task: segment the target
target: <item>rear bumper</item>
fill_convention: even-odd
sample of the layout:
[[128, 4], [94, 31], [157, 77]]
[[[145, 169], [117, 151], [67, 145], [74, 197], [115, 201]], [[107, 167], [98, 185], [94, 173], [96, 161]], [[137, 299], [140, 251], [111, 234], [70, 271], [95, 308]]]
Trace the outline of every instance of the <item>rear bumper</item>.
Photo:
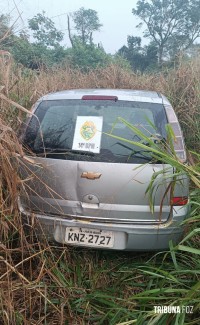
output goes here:
[[[109, 223], [85, 221], [78, 219], [79, 220], [71, 219], [67, 219], [45, 215], [35, 214], [25, 211], [21, 205], [19, 206], [25, 224], [36, 233], [39, 239], [46, 237], [48, 241], [54, 240], [59, 243], [66, 244], [65, 237], [66, 227], [75, 227], [95, 229], [100, 229], [106, 231], [112, 231], [114, 236], [114, 243], [113, 247], [108, 249], [141, 251], [164, 250], [169, 248], [169, 242], [171, 239], [175, 245], [182, 239], [184, 228], [180, 224], [189, 213], [189, 207], [187, 206], [179, 208], [174, 208], [173, 217], [170, 222], [158, 226], [156, 225], [129, 225]], [[77, 245], [81, 247], [81, 244]]]

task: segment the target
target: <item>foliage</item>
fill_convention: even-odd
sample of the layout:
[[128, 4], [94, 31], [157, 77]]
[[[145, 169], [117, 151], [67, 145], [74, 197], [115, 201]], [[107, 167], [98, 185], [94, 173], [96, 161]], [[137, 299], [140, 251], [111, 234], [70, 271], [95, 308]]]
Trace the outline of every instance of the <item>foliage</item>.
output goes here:
[[[71, 15], [73, 22], [74, 33], [71, 32], [70, 19], [68, 15], [68, 30], [69, 36], [73, 49], [63, 47], [60, 43], [63, 39], [64, 34], [56, 28], [54, 22], [44, 14], [45, 12], [39, 13], [28, 21], [28, 29], [20, 32], [19, 34], [15, 33], [13, 26], [10, 26], [10, 15], [0, 15], [0, 49], [11, 52], [16, 62], [32, 69], [37, 69], [42, 66], [47, 67], [68, 63], [74, 67], [78, 67], [85, 71], [89, 68], [92, 69], [98, 66], [104, 66], [111, 62], [115, 63], [116, 57], [121, 57], [121, 64], [123, 60], [123, 65], [130, 65], [133, 70], [143, 72], [160, 70], [163, 61], [167, 60], [162, 66], [172, 67], [173, 63], [178, 64], [180, 51], [187, 58], [198, 54], [198, 44], [194, 44], [195, 39], [200, 35], [200, 18], [198, 14], [198, 7], [200, 11], [200, 2], [197, 0], [167, 0], [163, 1], [159, 0], [139, 0], [137, 3], [137, 8], [132, 10], [133, 14], [139, 17], [143, 22], [137, 26], [145, 23], [146, 29], [143, 36], [150, 38], [150, 44], [143, 46], [141, 44], [142, 38], [135, 36], [127, 36], [127, 44], [120, 48], [116, 55], [112, 56], [106, 53], [101, 45], [95, 45], [93, 41], [93, 33], [100, 30], [102, 25], [99, 20], [98, 13], [94, 10], [82, 7]], [[34, 41], [31, 40], [29, 34], [33, 35]]]
[[93, 37], [92, 39], [93, 32], [98, 31], [99, 31], [102, 24], [100, 24], [97, 12], [95, 10], [91, 9], [86, 9], [82, 6], [81, 8], [73, 13], [72, 17], [75, 24], [75, 28], [77, 32], [77, 34], [81, 42], [85, 45], [89, 43], [91, 45], [93, 42]]
[[66, 55], [66, 51], [62, 46], [58, 45], [57, 45], [53, 48], [47, 48], [44, 44], [40, 43], [30, 43], [28, 40], [21, 37], [15, 37], [11, 49], [10, 47], [10, 52], [11, 52], [15, 60], [22, 65], [31, 69], [38, 69], [42, 67], [50, 67], [53, 65], [58, 64], [64, 59]]
[[10, 26], [10, 16], [8, 15], [1, 14], [0, 17], [0, 49], [8, 50], [10, 46], [12, 43], [14, 34], [13, 30], [13, 26]]
[[97, 46], [93, 44], [84, 44], [77, 39], [76, 38], [75, 44], [73, 48], [67, 49], [67, 55], [66, 57], [71, 67], [78, 68], [79, 68], [83, 71], [87, 71], [89, 69], [93, 69], [99, 66], [100, 67], [104, 67], [110, 63], [111, 63], [112, 59], [111, 55], [107, 54], [106, 53], [102, 47]]
[[[74, 13], [73, 17], [78, 34], [73, 36], [73, 43], [74, 47], [65, 49], [64, 47], [59, 44], [63, 38], [63, 33], [56, 29], [52, 20], [45, 16], [45, 12], [38, 14], [31, 19], [29, 19], [29, 30], [21, 32], [19, 36], [13, 35], [7, 41], [7, 48], [12, 54], [17, 63], [19, 63], [26, 67], [33, 69], [38, 69], [42, 67], [48, 68], [57, 64], [58, 65], [67, 63], [74, 67], [80, 68], [83, 70], [91, 69], [100, 66], [104, 66], [110, 62], [111, 62], [111, 56], [105, 53], [104, 49], [100, 46], [94, 45], [92, 41], [92, 33], [100, 28], [101, 25], [98, 18], [96, 11], [89, 9], [79, 8], [81, 9]], [[6, 27], [2, 31], [9, 28], [7, 24], [8, 24], [7, 16], [3, 16], [1, 17]], [[29, 31], [33, 31], [33, 36], [36, 40], [36, 42], [30, 42], [30, 38], [28, 34]], [[80, 36], [80, 30], [82, 30], [82, 36]]]
[[[63, 60], [66, 54], [65, 48], [58, 44], [63, 38], [63, 34], [56, 29], [53, 22], [47, 17], [43, 14], [37, 14], [36, 16], [29, 20], [29, 30], [25, 30], [21, 31], [19, 35], [15, 35], [12, 30], [9, 26], [9, 17], [1, 15], [0, 19], [0, 35], [6, 33], [9, 31], [9, 35], [0, 43], [0, 48], [6, 49], [11, 53], [13, 57], [16, 62], [21, 64], [26, 67], [33, 69], [38, 69], [41, 67], [49, 67], [53, 65], [58, 64]], [[30, 38], [28, 33], [30, 29], [32, 31], [34, 31], [33, 35], [37, 41], [35, 42], [30, 42]], [[2, 25], [1, 23], [2, 18]]]
[[139, 71], [143, 72], [147, 70], [151, 70], [151, 69], [156, 67], [157, 63], [157, 48], [156, 46], [153, 42], [148, 45], [144, 47], [141, 47], [141, 39], [140, 37], [128, 36], [127, 39], [127, 46], [124, 46], [118, 50], [118, 54], [123, 57], [129, 62], [131, 66], [134, 71]]
[[9, 23], [10, 19], [9, 15], [7, 15], [1, 14], [0, 17], [0, 40], [2, 39], [9, 29]]
[[143, 0], [139, 0], [137, 3], [137, 8], [132, 10], [132, 13], [137, 16], [143, 21], [138, 26], [138, 27], [145, 23], [146, 27], [144, 34], [144, 36], [153, 40], [158, 47], [158, 60], [159, 64], [162, 64], [164, 56], [169, 54], [173, 56], [183, 49], [185, 49], [192, 45], [196, 39], [200, 36], [200, 15], [199, 17], [200, 3], [198, 0], [149, 0], [151, 1]]
[[183, 58], [190, 59], [188, 60], [194, 59], [198, 57], [200, 53], [200, 44], [196, 44], [198, 43], [192, 45], [182, 53]]
[[45, 16], [45, 11], [41, 14], [39, 13], [31, 19], [28, 20], [29, 29], [33, 31], [33, 36], [37, 41], [37, 43], [41, 45], [46, 46], [56, 47], [63, 39], [63, 33], [57, 30], [52, 20], [49, 18]]

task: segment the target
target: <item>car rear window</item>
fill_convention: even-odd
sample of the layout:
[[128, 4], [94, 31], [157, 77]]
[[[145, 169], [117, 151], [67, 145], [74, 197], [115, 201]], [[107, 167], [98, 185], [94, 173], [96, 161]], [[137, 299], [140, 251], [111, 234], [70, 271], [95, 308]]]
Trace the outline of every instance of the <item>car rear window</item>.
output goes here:
[[[37, 108], [35, 114], [31, 119], [25, 133], [23, 141], [25, 147], [37, 155], [60, 159], [80, 160], [93, 161], [128, 163], [145, 163], [151, 159], [149, 151], [142, 151], [139, 146], [124, 141], [123, 139], [127, 139], [135, 142], [140, 142], [143, 140], [122, 122], [118, 119], [121, 117], [136, 127], [146, 135], [150, 136], [157, 133], [165, 138], [165, 126], [167, 122], [165, 111], [162, 104], [126, 101], [92, 100], [52, 100], [48, 101], [42, 101]], [[111, 133], [119, 138], [115, 138], [109, 135]]]

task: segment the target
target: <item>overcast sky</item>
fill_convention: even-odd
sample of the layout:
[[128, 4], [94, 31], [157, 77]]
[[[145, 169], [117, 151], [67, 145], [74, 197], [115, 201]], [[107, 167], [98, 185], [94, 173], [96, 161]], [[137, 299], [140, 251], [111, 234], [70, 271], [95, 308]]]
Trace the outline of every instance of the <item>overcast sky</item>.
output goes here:
[[100, 22], [103, 25], [100, 32], [95, 32], [93, 38], [95, 43], [101, 43], [106, 51], [113, 54], [121, 47], [126, 44], [127, 35], [142, 36], [142, 31], [135, 28], [135, 26], [140, 22], [132, 15], [132, 8], [136, 8], [137, 0], [70, 0], [0, 0], [0, 9], [2, 14], [10, 13], [13, 21], [21, 14], [21, 18], [18, 18], [17, 25], [18, 30], [27, 26], [27, 19], [31, 18], [38, 13], [40, 13], [44, 10], [47, 16], [53, 20], [57, 28], [65, 33], [64, 45], [68, 47], [71, 45], [67, 34], [67, 14], [75, 11], [82, 7], [86, 9], [92, 9], [97, 11]]

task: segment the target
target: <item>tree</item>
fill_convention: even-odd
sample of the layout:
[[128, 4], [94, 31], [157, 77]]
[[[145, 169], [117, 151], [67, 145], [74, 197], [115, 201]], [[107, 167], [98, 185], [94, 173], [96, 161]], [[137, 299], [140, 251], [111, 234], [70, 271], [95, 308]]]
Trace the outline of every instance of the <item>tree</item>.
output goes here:
[[13, 31], [13, 26], [10, 26], [10, 16], [8, 15], [1, 14], [0, 17], [0, 49], [9, 50], [10, 44], [12, 44], [14, 34]]
[[200, 35], [200, 0], [194, 0], [138, 0], [136, 9], [132, 9], [132, 13], [140, 18], [143, 21], [136, 27], [140, 27], [144, 22], [147, 28], [144, 32], [144, 36], [149, 38], [154, 41], [158, 48], [158, 62], [161, 66], [165, 54], [169, 53], [170, 47], [175, 56], [180, 50], [184, 50], [191, 46]]
[[[74, 12], [72, 16], [78, 36], [79, 39], [81, 40], [82, 44], [92, 44], [93, 42], [93, 32], [98, 31], [99, 31], [102, 24], [100, 24], [98, 16], [96, 11], [92, 9], [86, 9], [82, 6], [78, 11]], [[68, 22], [69, 36], [70, 34], [69, 20]], [[73, 40], [72, 42], [72, 47], [73, 45]]]
[[15, 36], [12, 46], [10, 50], [16, 62], [21, 64], [26, 67], [32, 69], [39, 69], [43, 67], [47, 68], [60, 63], [65, 59], [66, 55], [66, 51], [63, 47], [58, 45], [54, 48], [50, 48], [40, 43], [30, 43], [29, 40], [22, 35], [21, 37]]
[[193, 44], [190, 48], [183, 53], [186, 58], [192, 58], [199, 57], [200, 53], [200, 44]]
[[9, 16], [7, 15], [1, 14], [0, 17], [0, 40], [2, 39], [9, 29]]
[[127, 46], [125, 46], [125, 45], [118, 50], [118, 54], [129, 61], [133, 70], [138, 70], [143, 71], [144, 69], [143, 65], [144, 61], [144, 56], [142, 52], [141, 43], [141, 39], [140, 37], [128, 36], [127, 39]]
[[71, 65], [74, 68], [78, 68], [82, 70], [83, 71], [87, 71], [94, 68], [100, 67], [104, 67], [110, 63], [111, 63], [112, 59], [111, 55], [107, 54], [106, 53], [102, 47], [97, 46], [93, 44], [82, 44], [81, 40], [76, 40], [76, 43], [74, 47], [67, 49], [67, 55], [68, 61]]
[[142, 47], [141, 44], [141, 37], [129, 36], [127, 38], [127, 46], [124, 46], [118, 50], [118, 54], [127, 60], [130, 64], [133, 70], [135, 71], [139, 70], [139, 71], [143, 72], [150, 69], [156, 65], [157, 61], [157, 48], [155, 44], [154, 43], [150, 43], [149, 45]]
[[45, 16], [44, 10], [42, 14], [39, 13], [31, 19], [28, 20], [28, 23], [29, 27], [33, 32], [33, 36], [37, 41], [38, 44], [41, 44], [48, 47], [48, 46], [55, 47], [63, 40], [63, 33], [55, 28], [54, 23], [51, 19]]

